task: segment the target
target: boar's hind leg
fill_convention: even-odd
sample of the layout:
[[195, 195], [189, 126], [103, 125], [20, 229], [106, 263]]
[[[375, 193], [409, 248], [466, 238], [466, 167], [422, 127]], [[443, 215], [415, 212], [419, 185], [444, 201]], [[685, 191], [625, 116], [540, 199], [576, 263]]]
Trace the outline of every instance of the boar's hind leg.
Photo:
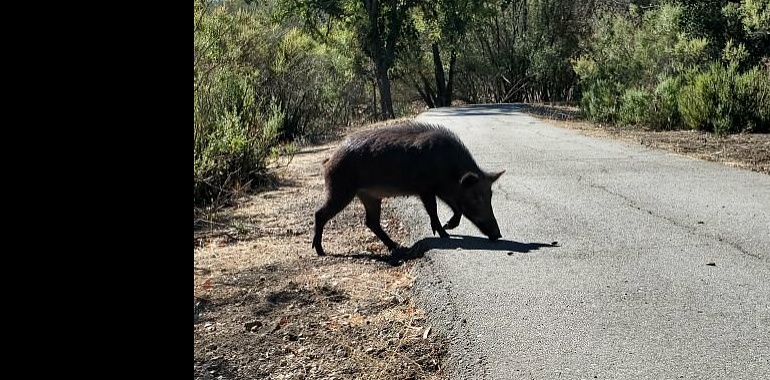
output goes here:
[[434, 234], [438, 231], [439, 236], [443, 238], [449, 237], [448, 233], [445, 230], [442, 226], [437, 214], [436, 196], [432, 194], [421, 194], [420, 197], [427, 212], [430, 218], [431, 226]]
[[395, 250], [399, 245], [393, 241], [382, 228], [380, 223], [381, 217], [381, 199], [373, 197], [369, 195], [360, 193], [358, 196], [365, 208], [366, 212], [366, 226], [387, 246], [389, 250]]
[[326, 255], [322, 247], [322, 235], [325, 224], [343, 209], [352, 201], [354, 194], [350, 193], [351, 194], [346, 193], [339, 195], [331, 191], [330, 191], [325, 204], [315, 212], [315, 229], [312, 247], [315, 248], [318, 255]]
[[453, 215], [447, 222], [443, 227], [446, 230], [454, 229], [458, 226], [461, 219], [462, 214], [460, 209], [455, 202], [447, 200], [441, 197], [440, 198], [453, 210]]

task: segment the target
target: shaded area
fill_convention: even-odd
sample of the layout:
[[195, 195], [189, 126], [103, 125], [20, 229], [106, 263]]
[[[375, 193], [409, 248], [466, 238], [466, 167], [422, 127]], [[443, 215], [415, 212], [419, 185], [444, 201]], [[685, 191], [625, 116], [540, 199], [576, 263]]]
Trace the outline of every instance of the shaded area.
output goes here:
[[420, 240], [412, 247], [417, 247], [424, 252], [433, 249], [455, 249], [459, 248], [469, 250], [502, 251], [509, 251], [521, 253], [526, 253], [537, 250], [544, 247], [555, 247], [559, 245], [552, 243], [526, 243], [502, 239], [494, 241], [481, 237], [461, 235], [451, 235], [451, 239], [437, 238], [433, 237]]
[[546, 243], [527, 243], [508, 240], [503, 239], [494, 241], [481, 237], [462, 235], [450, 235], [449, 239], [445, 238], [431, 237], [420, 240], [415, 243], [410, 247], [403, 247], [392, 251], [390, 255], [384, 255], [367, 252], [358, 253], [350, 255], [330, 255], [334, 257], [342, 257], [380, 261], [393, 266], [398, 266], [408, 261], [424, 257], [425, 253], [433, 249], [451, 250], [456, 249], [487, 251], [505, 251], [509, 253], [527, 253], [547, 247], [558, 247], [558, 242]]
[[454, 116], [476, 116], [505, 115], [520, 112], [549, 119], [560, 120], [577, 120], [581, 119], [581, 113], [577, 107], [564, 104], [545, 104], [523, 103], [502, 103], [498, 104], [489, 104], [467, 105], [460, 107], [452, 107], [435, 109], [431, 112], [438, 113], [445, 113]]
[[238, 302], [243, 306], [248, 305], [254, 315], [268, 315], [279, 310], [284, 309], [289, 305], [302, 307], [310, 305], [326, 305], [345, 301], [349, 298], [344, 289], [320, 281], [312, 286], [303, 286], [297, 279], [311, 267], [322, 268], [334, 265], [334, 261], [324, 261], [320, 258], [302, 265], [270, 264], [256, 268], [250, 268], [221, 277], [217, 283], [209, 285], [233, 290], [211, 300], [195, 297], [195, 323], [206, 322], [205, 318], [201, 318], [202, 312], [212, 312]]
[[480, 105], [468, 105], [461, 107], [454, 107], [440, 108], [432, 110], [433, 113], [445, 113], [454, 116], [476, 116], [509, 114], [522, 111], [522, 104], [482, 104]]

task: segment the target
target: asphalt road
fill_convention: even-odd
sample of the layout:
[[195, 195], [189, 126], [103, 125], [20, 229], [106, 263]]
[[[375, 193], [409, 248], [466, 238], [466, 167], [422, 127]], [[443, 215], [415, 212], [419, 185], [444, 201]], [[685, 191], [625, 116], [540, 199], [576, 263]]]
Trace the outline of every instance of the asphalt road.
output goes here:
[[[484, 170], [508, 170], [494, 186], [493, 205], [504, 239], [492, 244], [465, 218], [449, 240], [433, 238], [425, 211], [415, 197], [393, 201], [405, 220], [414, 227], [414, 241], [430, 249], [420, 268], [415, 286], [418, 303], [427, 310], [434, 326], [451, 338], [448, 370], [452, 379], [770, 379], [770, 176], [724, 166], [607, 139], [587, 137], [575, 131], [558, 128], [517, 112], [515, 104], [431, 110], [420, 115], [417, 120], [445, 125], [459, 134]], [[452, 213], [440, 203], [439, 215], [444, 222]]]

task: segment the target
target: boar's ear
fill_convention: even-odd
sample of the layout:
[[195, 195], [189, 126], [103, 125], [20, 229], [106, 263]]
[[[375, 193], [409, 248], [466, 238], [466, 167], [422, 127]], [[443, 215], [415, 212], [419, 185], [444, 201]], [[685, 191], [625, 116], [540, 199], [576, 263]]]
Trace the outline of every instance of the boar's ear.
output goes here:
[[479, 179], [478, 175], [472, 172], [466, 172], [462, 177], [460, 181], [461, 185], [466, 188], [472, 186], [477, 183]]
[[489, 179], [494, 183], [497, 179], [498, 180], [501, 175], [505, 173], [505, 170], [495, 173], [488, 174]]

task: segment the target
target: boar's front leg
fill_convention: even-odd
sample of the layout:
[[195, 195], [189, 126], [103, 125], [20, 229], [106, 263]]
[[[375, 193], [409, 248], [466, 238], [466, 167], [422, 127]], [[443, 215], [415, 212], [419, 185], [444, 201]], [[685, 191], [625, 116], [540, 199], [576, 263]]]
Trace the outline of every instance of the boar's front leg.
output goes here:
[[420, 198], [430, 218], [431, 226], [434, 234], [438, 231], [439, 236], [443, 238], [449, 237], [448, 233], [445, 230], [442, 226], [437, 214], [436, 195], [432, 194], [421, 194]]
[[392, 240], [382, 228], [380, 223], [381, 217], [381, 199], [359, 192], [358, 197], [364, 205], [366, 213], [366, 226], [392, 251], [400, 246]]
[[440, 196], [438, 197], [447, 204], [453, 211], [453, 215], [447, 222], [443, 227], [446, 230], [454, 229], [459, 225], [462, 215], [462, 213], [458, 205], [453, 201], [446, 199]]

